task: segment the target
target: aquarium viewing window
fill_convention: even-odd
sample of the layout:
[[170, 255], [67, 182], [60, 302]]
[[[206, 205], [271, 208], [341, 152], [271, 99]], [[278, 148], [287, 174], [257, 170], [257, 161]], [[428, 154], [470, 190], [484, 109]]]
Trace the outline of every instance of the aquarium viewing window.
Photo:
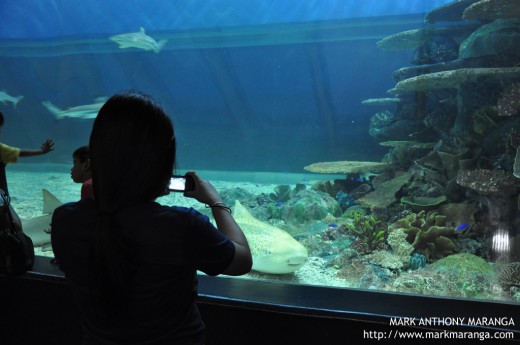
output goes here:
[[[45, 138], [54, 138], [56, 150], [47, 155], [7, 166], [7, 176], [14, 207], [24, 220], [24, 228], [37, 245], [37, 255], [53, 257], [46, 225], [56, 204], [79, 200], [79, 186], [69, 178], [73, 150], [87, 144], [93, 120], [106, 98], [123, 89], [139, 89], [160, 101], [174, 121], [178, 144], [178, 174], [192, 169], [213, 182], [236, 217], [250, 239], [255, 262], [251, 273], [238, 279], [452, 298], [519, 304], [520, 298], [520, 8], [516, 0], [402, 1], [158, 1], [58, 1], [27, 4], [9, 0], [1, 3], [0, 58], [4, 70], [0, 76], [0, 110], [5, 116], [1, 142], [18, 147], [37, 147]], [[160, 199], [161, 203], [189, 206], [209, 215], [204, 206], [173, 193]]]

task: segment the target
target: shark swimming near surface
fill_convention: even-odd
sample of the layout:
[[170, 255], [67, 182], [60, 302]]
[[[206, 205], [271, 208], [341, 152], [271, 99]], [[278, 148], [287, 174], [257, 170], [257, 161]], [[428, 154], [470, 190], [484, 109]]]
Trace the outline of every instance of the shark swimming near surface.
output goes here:
[[145, 28], [141, 27], [139, 32], [119, 34], [108, 38], [118, 44], [120, 49], [131, 48], [135, 48], [142, 49], [147, 51], [151, 50], [155, 52], [155, 53], [159, 53], [164, 46], [167, 42], [167, 40], [163, 40], [157, 41], [145, 33]]
[[4, 91], [0, 91], [0, 102], [4, 104], [8, 103], [6, 102], [10, 102], [12, 103], [14, 107], [22, 100], [24, 96], [21, 95], [16, 97], [10, 95], [6, 92]]
[[54, 209], [61, 205], [63, 203], [46, 189], [42, 189], [43, 199], [43, 208], [42, 215], [31, 218], [21, 219], [23, 231], [26, 235], [30, 237], [34, 245], [38, 246], [50, 243], [51, 241], [49, 230]]
[[53, 104], [49, 101], [42, 102], [42, 105], [46, 107], [54, 116], [58, 120], [66, 118], [92, 119], [96, 117], [100, 109], [108, 98], [106, 97], [99, 97], [94, 100], [94, 103], [90, 104], [76, 106], [64, 110], [59, 108]]
[[306, 248], [289, 234], [283, 230], [254, 218], [244, 206], [237, 200], [233, 212], [236, 221], [243, 231], [248, 241], [253, 257], [253, 265], [252, 269], [259, 272], [274, 274], [284, 274], [293, 272], [300, 268], [307, 261], [308, 253]]

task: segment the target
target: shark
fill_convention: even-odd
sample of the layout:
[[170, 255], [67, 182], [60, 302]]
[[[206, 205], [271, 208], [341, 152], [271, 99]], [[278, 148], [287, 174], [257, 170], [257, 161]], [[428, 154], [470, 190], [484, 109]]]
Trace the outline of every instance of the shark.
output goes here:
[[100, 109], [104, 104], [108, 98], [106, 97], [99, 97], [94, 100], [94, 103], [82, 105], [71, 107], [67, 109], [61, 109], [59, 108], [49, 101], [42, 102], [42, 105], [48, 109], [54, 116], [58, 120], [66, 118], [93, 119], [96, 117]]
[[39, 246], [47, 244], [51, 242], [50, 234], [49, 230], [54, 209], [63, 204], [62, 202], [46, 189], [42, 189], [43, 201], [43, 206], [42, 215], [26, 219], [21, 218], [22, 228], [24, 233], [32, 239], [34, 246]]
[[[308, 256], [307, 249], [289, 234], [281, 229], [256, 219], [237, 199], [233, 211], [235, 220], [244, 232], [249, 244], [253, 258], [253, 264], [252, 269], [258, 272], [272, 274], [284, 274], [291, 273], [297, 270], [306, 263]], [[43, 208], [42, 215], [27, 219], [21, 219], [23, 229], [24, 233], [31, 238], [35, 246], [39, 246], [47, 244], [51, 242], [50, 233], [50, 227], [53, 211], [63, 203], [46, 189], [42, 189], [43, 201]]]
[[233, 214], [236, 221], [243, 231], [248, 241], [251, 251], [253, 259], [253, 264], [252, 269], [258, 272], [273, 274], [285, 274], [294, 272], [304, 265], [308, 258], [308, 253], [306, 248], [289, 234], [281, 229], [256, 219], [237, 199], [234, 206]]
[[0, 91], [0, 102], [4, 104], [8, 103], [6, 102], [11, 102], [13, 105], [13, 107], [17, 107], [15, 106], [22, 100], [24, 96], [20, 95], [16, 97], [10, 95], [6, 92], [4, 91]]
[[138, 32], [119, 34], [108, 38], [118, 44], [120, 49], [131, 48], [135, 48], [142, 49], [147, 51], [151, 50], [155, 52], [155, 53], [159, 53], [164, 46], [167, 42], [167, 40], [163, 40], [157, 41], [145, 33], [145, 30], [142, 26]]

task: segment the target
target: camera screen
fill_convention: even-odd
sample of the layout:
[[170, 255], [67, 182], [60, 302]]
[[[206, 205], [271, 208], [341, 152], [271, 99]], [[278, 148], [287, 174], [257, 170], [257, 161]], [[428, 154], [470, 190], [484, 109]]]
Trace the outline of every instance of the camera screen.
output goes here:
[[185, 190], [186, 178], [184, 177], [172, 177], [170, 180], [169, 188], [167, 188], [171, 191], [183, 191]]

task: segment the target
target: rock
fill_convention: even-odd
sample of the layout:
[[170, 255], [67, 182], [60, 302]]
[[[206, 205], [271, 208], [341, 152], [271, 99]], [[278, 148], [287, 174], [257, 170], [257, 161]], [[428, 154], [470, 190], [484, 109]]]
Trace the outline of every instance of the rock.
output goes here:
[[395, 88], [388, 90], [388, 93], [400, 94], [421, 91], [425, 91], [454, 88], [458, 88], [461, 83], [470, 82], [477, 82], [478, 78], [483, 77], [487, 77], [499, 80], [505, 80], [516, 77], [520, 77], [520, 67], [506, 67], [502, 68], [468, 68], [432, 73], [406, 79], [398, 82]]
[[383, 127], [370, 127], [369, 131], [369, 135], [373, 137], [379, 141], [396, 141], [405, 140], [409, 138], [409, 134], [421, 128], [422, 124], [416, 121], [408, 120], [397, 120]]
[[456, 0], [449, 3], [439, 7], [433, 10], [426, 14], [425, 19], [425, 23], [432, 24], [438, 22], [455, 22], [463, 20], [463, 14], [467, 8], [479, 0]]
[[420, 75], [444, 71], [466, 68], [489, 67], [489, 66], [500, 67], [503, 60], [500, 60], [498, 57], [490, 56], [481, 57], [458, 59], [452, 61], [418, 66], [406, 67], [401, 68], [393, 72], [392, 77], [396, 82]]
[[446, 195], [442, 195], [437, 197], [417, 196], [407, 196], [401, 198], [401, 202], [410, 206], [411, 209], [415, 211], [425, 210], [429, 210], [437, 208], [440, 205], [447, 201]]
[[370, 99], [364, 100], [363, 99], [362, 104], [367, 105], [393, 105], [402, 103], [408, 100], [406, 100], [399, 98], [372, 98]]
[[481, 0], [471, 5], [464, 10], [462, 18], [465, 20], [477, 20], [485, 22], [490, 22], [500, 18], [504, 19], [520, 17], [520, 8], [518, 0]]
[[451, 61], [458, 58], [459, 48], [459, 44], [453, 39], [449, 37], [436, 34], [430, 39], [416, 49], [412, 56], [411, 63], [418, 65], [431, 64]]
[[320, 220], [325, 218], [328, 214], [332, 214], [334, 216], [339, 216], [341, 213], [341, 209], [337, 201], [326, 193], [310, 190], [302, 190], [292, 199], [280, 207], [280, 218], [290, 224], [301, 224], [313, 220]]
[[461, 45], [459, 55], [462, 58], [489, 56], [505, 56], [515, 61], [520, 57], [520, 19], [513, 19], [505, 20], [499, 19], [489, 24], [482, 26], [469, 36]]
[[362, 173], [377, 172], [389, 170], [393, 168], [392, 164], [377, 162], [355, 161], [337, 161], [333, 162], [322, 162], [314, 163], [303, 168], [306, 169], [305, 170], [316, 173], [332, 174], [339, 173]]
[[385, 51], [398, 51], [409, 50], [417, 48], [429, 41], [433, 36], [446, 36], [452, 38], [455, 42], [460, 43], [474, 31], [478, 26], [470, 22], [469, 24], [465, 24], [456, 26], [442, 27], [429, 27], [418, 29], [409, 30], [388, 36], [380, 40], [376, 43], [379, 48]]

